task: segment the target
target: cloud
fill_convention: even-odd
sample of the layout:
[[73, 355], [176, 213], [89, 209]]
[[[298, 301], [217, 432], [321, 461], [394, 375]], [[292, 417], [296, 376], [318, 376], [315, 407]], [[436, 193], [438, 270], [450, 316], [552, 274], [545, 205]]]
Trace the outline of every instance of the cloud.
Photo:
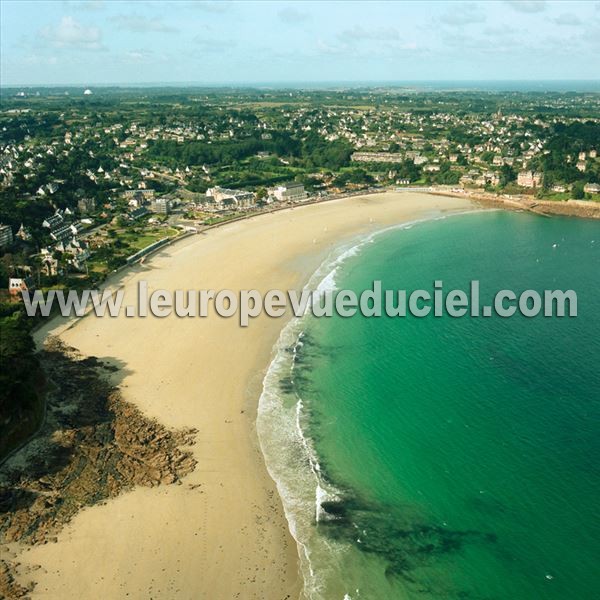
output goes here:
[[124, 30], [137, 33], [159, 32], [166, 33], [173, 33], [178, 32], [178, 29], [167, 24], [158, 18], [150, 18], [136, 14], [131, 14], [129, 15], [117, 15], [111, 18], [111, 21], [115, 23], [118, 28]]
[[418, 49], [416, 42], [403, 40], [398, 29], [391, 27], [364, 28], [359, 25], [342, 31], [335, 36], [337, 41], [329, 42], [319, 38], [316, 43], [316, 49], [319, 54], [332, 55], [339, 55], [356, 59], [371, 59], [376, 56], [382, 58], [387, 58], [414, 51]]
[[66, 16], [61, 19], [58, 25], [43, 27], [39, 32], [39, 38], [48, 45], [57, 48], [65, 48], [91, 51], [104, 50], [105, 48], [102, 43], [102, 35], [100, 29], [96, 27], [89, 27], [80, 23], [70, 16]]
[[24, 63], [30, 65], [54, 66], [54, 65], [58, 64], [58, 58], [55, 56], [47, 56], [33, 54], [26, 56], [23, 60]]
[[227, 11], [231, 8], [232, 4], [229, 0], [222, 0], [218, 1], [201, 1], [187, 2], [183, 4], [183, 6], [206, 12], [217, 13], [223, 13]]
[[193, 42], [207, 52], [222, 52], [227, 49], [234, 48], [237, 44], [233, 39], [224, 39], [206, 38], [200, 35], [198, 35], [193, 38]]
[[168, 62], [169, 58], [164, 54], [158, 54], [152, 50], [146, 49], [132, 49], [124, 52], [117, 57], [122, 63], [129, 64], [154, 64]]
[[364, 41], [396, 41], [400, 39], [400, 33], [395, 27], [380, 27], [368, 29], [356, 24], [356, 26], [338, 33], [337, 38], [346, 43], [354, 43]]
[[474, 4], [465, 2], [454, 5], [453, 9], [443, 14], [440, 18], [441, 22], [448, 25], [465, 25], [485, 22], [486, 16], [478, 4]]
[[547, 7], [547, 2], [544, 0], [505, 0], [505, 3], [512, 7], [516, 11], [524, 13], [537, 13], [545, 11]]
[[106, 8], [106, 4], [104, 0], [65, 0], [64, 3], [67, 9], [71, 9], [89, 11], [95, 11], [102, 10]]
[[346, 54], [349, 48], [345, 45], [339, 45], [331, 44], [321, 39], [318, 39], [316, 45], [318, 52], [323, 54], [332, 55]]
[[487, 27], [482, 31], [485, 35], [493, 37], [504, 37], [513, 36], [517, 33], [517, 29], [509, 25], [503, 24], [500, 25]]
[[297, 24], [301, 22], [305, 22], [310, 19], [310, 15], [306, 12], [298, 9], [292, 6], [287, 6], [278, 11], [278, 16], [280, 20], [288, 24], [293, 25]]
[[551, 20], [556, 24], [562, 26], [574, 26], [581, 25], [582, 23], [581, 19], [576, 15], [572, 13], [564, 13]]

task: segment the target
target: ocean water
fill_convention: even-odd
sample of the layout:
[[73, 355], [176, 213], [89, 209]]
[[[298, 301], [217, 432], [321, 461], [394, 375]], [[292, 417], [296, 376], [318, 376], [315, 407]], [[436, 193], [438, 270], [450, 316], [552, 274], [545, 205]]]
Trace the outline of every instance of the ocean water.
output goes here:
[[474, 213], [427, 221], [393, 229], [344, 249], [322, 266], [309, 285], [363, 291], [379, 278], [385, 289], [432, 289], [434, 280], [443, 280], [444, 289], [468, 289], [470, 280], [480, 279], [483, 302], [499, 289], [572, 289], [577, 292], [579, 315], [575, 318], [516, 317], [330, 318], [305, 317], [286, 326], [265, 380], [257, 425], [267, 464], [281, 494], [293, 534], [300, 544], [307, 596], [316, 599], [514, 599], [600, 599], [600, 520], [597, 515], [600, 489], [600, 223], [498, 211]]

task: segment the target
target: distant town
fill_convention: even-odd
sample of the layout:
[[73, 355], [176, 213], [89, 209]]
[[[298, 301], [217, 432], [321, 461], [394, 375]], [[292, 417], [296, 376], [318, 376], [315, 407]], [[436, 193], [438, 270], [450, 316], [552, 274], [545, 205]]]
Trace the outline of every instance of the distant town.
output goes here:
[[578, 200], [600, 201], [600, 97], [592, 93], [421, 92], [401, 89], [377, 89], [322, 91], [80, 88], [2, 89], [0, 161], [0, 287], [4, 296], [19, 298], [22, 289], [97, 285], [110, 273], [181, 236], [254, 213], [342, 195], [389, 189], [424, 188], [450, 192], [557, 201]]

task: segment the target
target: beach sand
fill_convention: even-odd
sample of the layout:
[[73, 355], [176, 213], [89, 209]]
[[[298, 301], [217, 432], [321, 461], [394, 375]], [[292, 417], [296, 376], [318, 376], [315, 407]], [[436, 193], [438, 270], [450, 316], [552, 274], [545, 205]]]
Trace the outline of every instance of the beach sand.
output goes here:
[[[296, 544], [290, 534], [275, 484], [266, 471], [255, 431], [257, 403], [274, 344], [287, 319], [260, 316], [241, 329], [236, 318], [224, 319], [213, 314], [208, 318], [97, 318], [89, 315], [61, 333], [62, 340], [85, 354], [112, 361], [121, 368], [114, 376], [125, 398], [165, 425], [174, 428], [197, 427], [197, 444], [191, 448], [199, 465], [180, 485], [138, 488], [104, 504], [82, 510], [60, 534], [57, 542], [21, 550], [18, 560], [24, 565], [42, 565], [32, 576], [37, 583], [33, 598], [102, 598], [271, 599], [298, 598], [302, 592]], [[353, 197], [254, 217], [196, 235], [161, 251], [143, 264], [123, 273], [110, 285], [123, 285], [126, 303], [135, 303], [137, 282], [146, 279], [149, 290], [164, 289], [301, 289], [315, 269], [337, 246], [358, 236], [394, 224], [473, 207], [468, 200], [407, 192]], [[42, 334], [59, 325], [55, 320]]]

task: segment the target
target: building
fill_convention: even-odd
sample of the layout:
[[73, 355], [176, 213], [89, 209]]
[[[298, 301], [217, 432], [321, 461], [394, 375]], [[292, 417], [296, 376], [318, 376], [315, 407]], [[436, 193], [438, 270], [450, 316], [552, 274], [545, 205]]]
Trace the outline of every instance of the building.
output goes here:
[[151, 211], [155, 213], [160, 214], [168, 215], [171, 210], [171, 201], [166, 198], [158, 198], [151, 203]]
[[148, 210], [145, 206], [141, 206], [129, 212], [129, 216], [132, 220], [136, 220], [140, 218], [149, 214]]
[[64, 221], [64, 213], [60, 210], [56, 210], [55, 214], [45, 219], [42, 224], [43, 227], [53, 230], [58, 228], [63, 225]]
[[276, 187], [269, 190], [269, 193], [278, 200], [284, 202], [296, 202], [305, 200], [308, 196], [303, 185], [301, 183], [291, 182]]
[[17, 296], [21, 295], [21, 291], [33, 291], [35, 287], [34, 284], [33, 279], [30, 275], [24, 278], [12, 277], [9, 278], [9, 285], [8, 290], [10, 295]]
[[543, 174], [539, 172], [527, 171], [522, 171], [518, 173], [517, 180], [517, 184], [522, 187], [535, 188], [541, 186]]
[[11, 227], [7, 225], [0, 224], [0, 248], [4, 248], [10, 246], [13, 242], [13, 235]]
[[600, 193], [600, 184], [592, 183], [588, 183], [583, 188], [585, 193], [598, 194]]
[[399, 163], [403, 161], [403, 155], [399, 153], [379, 152], [354, 152], [351, 156], [351, 160], [355, 162], [370, 162], [393, 163]]
[[579, 161], [578, 163], [577, 161], [576, 167], [579, 171], [584, 172], [586, 171], [586, 162], [584, 161]]
[[91, 198], [81, 198], [78, 202], [78, 210], [83, 214], [87, 214], [91, 213], [95, 211], [96, 205], [95, 199]]
[[255, 203], [255, 197], [254, 193], [243, 190], [236, 190], [219, 187], [209, 188], [206, 192], [207, 202], [209, 203], [214, 202], [218, 207], [227, 208], [233, 208], [244, 209], [251, 208]]
[[51, 230], [50, 236], [52, 239], [59, 242], [71, 238], [79, 233], [81, 228], [74, 224], [70, 223], [68, 224], [64, 224], [56, 228]]
[[151, 189], [143, 189], [133, 189], [127, 190], [123, 192], [123, 197], [128, 200], [135, 198], [141, 198], [145, 201], [149, 201], [153, 199], [155, 194], [155, 190]]
[[22, 240], [23, 241], [28, 241], [32, 239], [32, 237], [28, 230], [24, 227], [23, 223], [21, 223], [21, 225], [16, 235], [16, 237]]
[[87, 242], [73, 237], [68, 244], [64, 247], [64, 251], [71, 255], [71, 257], [68, 262], [76, 269], [80, 271], [85, 271], [85, 264], [87, 260], [91, 255]]

